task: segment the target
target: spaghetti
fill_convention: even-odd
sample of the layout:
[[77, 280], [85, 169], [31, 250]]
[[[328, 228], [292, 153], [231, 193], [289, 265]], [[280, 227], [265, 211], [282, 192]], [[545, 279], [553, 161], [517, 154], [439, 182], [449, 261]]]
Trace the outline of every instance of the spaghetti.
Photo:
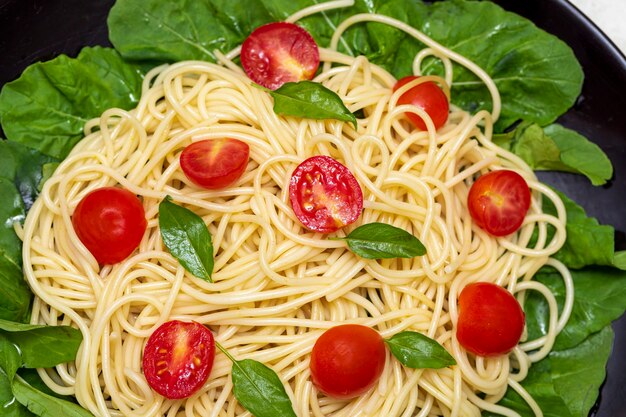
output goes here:
[[[218, 353], [210, 378], [199, 392], [185, 400], [167, 400], [150, 389], [140, 369], [145, 341], [158, 326], [169, 320], [197, 321], [211, 328], [217, 340], [237, 358], [251, 358], [267, 364], [279, 374], [299, 416], [479, 416], [482, 409], [513, 417], [516, 413], [496, 404], [509, 386], [521, 394], [539, 416], [542, 411], [520, 385], [531, 363], [545, 356], [568, 318], [574, 292], [568, 270], [550, 257], [565, 241], [565, 211], [557, 195], [538, 181], [524, 161], [491, 143], [492, 126], [500, 105], [496, 87], [482, 69], [391, 18], [373, 15], [357, 15], [338, 29], [333, 46], [347, 25], [366, 20], [392, 24], [425, 42], [430, 47], [416, 58], [416, 74], [425, 55], [433, 55], [445, 62], [446, 77], [423, 77], [446, 86], [452, 83], [451, 61], [475, 71], [493, 94], [493, 111], [472, 115], [454, 107], [445, 126], [436, 132], [426, 114], [415, 107], [395, 105], [402, 91], [391, 93], [395, 78], [363, 57], [350, 57], [330, 49], [319, 49], [325, 69], [314, 79], [337, 93], [351, 111], [362, 114], [357, 127], [335, 120], [313, 120], [275, 115], [270, 96], [253, 85], [232, 59], [237, 54], [219, 55], [220, 65], [203, 62], [183, 62], [154, 69], [145, 78], [142, 97], [136, 109], [128, 112], [112, 108], [85, 126], [86, 136], [52, 175], [29, 213], [22, 234], [25, 275], [36, 296], [32, 314], [32, 323], [75, 326], [85, 337], [75, 362], [39, 371], [46, 384], [58, 393], [75, 395], [81, 405], [98, 416], [249, 416], [233, 397], [229, 359]], [[411, 259], [365, 260], [350, 252], [343, 243], [305, 230], [296, 219], [288, 202], [288, 180], [292, 171], [303, 159], [316, 154], [330, 155], [351, 169], [364, 192], [364, 213], [352, 227], [375, 221], [391, 224], [417, 235], [429, 251], [425, 256]], [[319, 395], [310, 381], [309, 355], [315, 341], [323, 331], [342, 322], [360, 323], [376, 329], [384, 338], [408, 329], [424, 333], [442, 344], [454, 357], [458, 365], [438, 370], [405, 368], [390, 356], [376, 388], [353, 400], [343, 401]], [[551, 305], [548, 336], [518, 345], [509, 355], [486, 359], [466, 353], [454, 337], [458, 293], [468, 282], [493, 281], [515, 294], [521, 302], [527, 290], [539, 291]], [[141, 198], [149, 225], [137, 251], [118, 264], [101, 267], [76, 237], [71, 221], [72, 210], [90, 190], [109, 185], [124, 187]], [[531, 208], [521, 229], [513, 235], [496, 239], [473, 225], [467, 209], [467, 194], [476, 174], [507, 168], [522, 174], [532, 191]], [[196, 278], [185, 271], [163, 246], [158, 229], [158, 205], [166, 195], [201, 216], [212, 234], [215, 255], [214, 284]], [[250, 162], [242, 178], [233, 187], [218, 191], [199, 190], [181, 172], [178, 157], [184, 147], [197, 139], [232, 137], [250, 145]], [[545, 286], [531, 279], [544, 264], [561, 271], [569, 291], [563, 312], [559, 315], [554, 297]], [[404, 113], [417, 112], [430, 127], [427, 131], [413, 131]], [[549, 198], [557, 208], [557, 218], [541, 212], [542, 198]], [[549, 224], [557, 231], [548, 238]]]

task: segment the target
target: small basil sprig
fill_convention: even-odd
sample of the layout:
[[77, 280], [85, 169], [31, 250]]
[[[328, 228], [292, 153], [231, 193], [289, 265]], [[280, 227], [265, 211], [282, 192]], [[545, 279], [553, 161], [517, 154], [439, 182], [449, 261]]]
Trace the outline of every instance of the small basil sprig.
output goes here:
[[405, 258], [410, 258], [426, 254], [426, 249], [422, 243], [416, 237], [402, 229], [386, 224], [377, 222], [373, 222], [360, 226], [343, 238], [336, 237], [330, 239], [339, 240], [345, 240], [352, 251], [363, 258], [370, 259]]
[[237, 360], [220, 344], [216, 342], [216, 346], [233, 362], [232, 372], [233, 392], [239, 403], [256, 417], [273, 417], [277, 416], [286, 417], [297, 417], [293, 409], [293, 407], [284, 387], [277, 374], [267, 366], [257, 361], [251, 359]]
[[420, 369], [424, 368], [437, 369], [455, 365], [456, 361], [447, 351], [444, 347], [434, 340], [420, 333], [412, 331], [403, 331], [385, 340], [393, 355], [404, 365], [410, 368]]
[[357, 120], [353, 113], [346, 107], [341, 99], [336, 93], [319, 83], [310, 81], [302, 81], [298, 82], [289, 82], [284, 84], [279, 88], [275, 90], [263, 89], [269, 93], [274, 99], [274, 112], [281, 115], [293, 116], [312, 119], [334, 119], [353, 123], [356, 130], [357, 124]]
[[212, 239], [209, 231], [203, 219], [188, 209], [173, 203], [171, 197], [167, 196], [159, 205], [159, 224], [162, 240], [170, 252], [180, 263], [184, 268], [196, 277], [212, 282], [211, 276], [214, 264]]

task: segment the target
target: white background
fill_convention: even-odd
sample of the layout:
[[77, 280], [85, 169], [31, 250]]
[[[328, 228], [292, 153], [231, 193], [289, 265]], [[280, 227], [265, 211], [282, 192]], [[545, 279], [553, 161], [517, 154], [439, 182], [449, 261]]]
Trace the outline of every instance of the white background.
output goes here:
[[626, 0], [570, 0], [570, 2], [583, 12], [620, 48], [622, 52], [626, 54]]

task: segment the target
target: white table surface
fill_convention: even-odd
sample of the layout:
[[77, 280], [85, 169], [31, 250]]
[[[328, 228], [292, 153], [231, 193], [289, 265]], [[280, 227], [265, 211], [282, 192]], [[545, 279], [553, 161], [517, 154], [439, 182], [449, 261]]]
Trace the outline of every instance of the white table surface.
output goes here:
[[593, 21], [621, 50], [626, 55], [626, 0], [568, 0], [573, 4]]

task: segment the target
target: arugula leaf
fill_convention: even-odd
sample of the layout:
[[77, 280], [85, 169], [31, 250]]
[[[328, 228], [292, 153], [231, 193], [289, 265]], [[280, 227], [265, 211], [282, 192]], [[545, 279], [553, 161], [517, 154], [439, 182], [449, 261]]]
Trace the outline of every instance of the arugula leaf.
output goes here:
[[159, 205], [159, 224], [162, 240], [171, 253], [181, 264], [185, 269], [197, 277], [212, 282], [211, 277], [214, 265], [212, 239], [204, 220], [188, 209], [173, 203], [168, 195]]
[[289, 82], [284, 84], [279, 88], [275, 90], [267, 90], [270, 95], [274, 98], [274, 109], [275, 113], [282, 115], [299, 117], [311, 119], [334, 119], [353, 123], [354, 127], [357, 127], [356, 117], [347, 108], [341, 99], [336, 93], [319, 83], [310, 81], [301, 81], [299, 82]]
[[5, 320], [0, 320], [0, 335], [2, 335], [19, 347], [23, 363], [26, 367], [33, 368], [40, 368], [51, 367], [61, 363], [73, 361], [82, 341], [82, 333], [77, 329], [67, 326], [56, 326], [32, 325], [12, 322]]
[[126, 63], [114, 49], [95, 47], [82, 49], [77, 58], [72, 58], [62, 55], [49, 61], [37, 63], [28, 67], [18, 79], [4, 85], [0, 94], [0, 121], [8, 140], [22, 143], [49, 156], [62, 159], [83, 136], [83, 128], [86, 121], [100, 115], [104, 110], [114, 107], [129, 109], [135, 107], [141, 92], [142, 75], [137, 65]]
[[393, 355], [405, 366], [416, 369], [425, 368], [437, 369], [455, 365], [456, 361], [447, 351], [444, 347], [434, 340], [420, 333], [412, 331], [404, 331], [384, 340], [389, 347]]
[[38, 416], [45, 417], [93, 417], [93, 415], [85, 409], [74, 403], [60, 399], [54, 396], [49, 395], [37, 390], [28, 384], [18, 376], [12, 381], [12, 389], [16, 399], [25, 406], [32, 412]]
[[604, 152], [595, 144], [576, 132], [556, 124], [543, 128], [536, 124], [524, 122], [510, 133], [493, 136], [493, 142], [519, 156], [534, 170], [551, 170], [583, 174], [589, 178], [593, 185], [603, 185], [613, 176], [613, 168], [610, 161]]
[[426, 254], [426, 249], [420, 241], [416, 237], [402, 229], [383, 223], [373, 222], [358, 227], [344, 238], [330, 238], [334, 240], [345, 240], [352, 251], [356, 254], [367, 259], [406, 258], [410, 258]]

